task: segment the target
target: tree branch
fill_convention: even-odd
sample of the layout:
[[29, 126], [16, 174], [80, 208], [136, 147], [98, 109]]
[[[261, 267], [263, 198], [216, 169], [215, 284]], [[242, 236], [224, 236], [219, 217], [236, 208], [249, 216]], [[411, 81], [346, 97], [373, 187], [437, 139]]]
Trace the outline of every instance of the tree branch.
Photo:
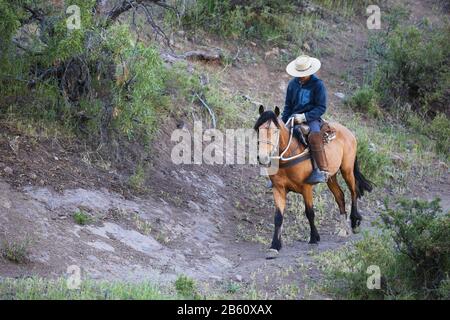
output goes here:
[[144, 6], [149, 4], [153, 4], [162, 7], [162, 8], [172, 10], [177, 14], [177, 10], [173, 7], [161, 0], [123, 0], [120, 4], [116, 5], [107, 15], [105, 25], [108, 26], [115, 22], [119, 17], [122, 14], [128, 11], [133, 8], [135, 8], [140, 5]]
[[170, 41], [170, 40], [164, 32], [161, 27], [158, 26], [155, 22], [152, 15], [150, 10], [149, 9], [146, 5], [141, 4], [140, 7], [142, 7], [144, 9], [147, 20], [147, 21], [151, 26], [156, 34], [156, 38], [159, 35], [163, 38], [169, 48], [171, 48]]

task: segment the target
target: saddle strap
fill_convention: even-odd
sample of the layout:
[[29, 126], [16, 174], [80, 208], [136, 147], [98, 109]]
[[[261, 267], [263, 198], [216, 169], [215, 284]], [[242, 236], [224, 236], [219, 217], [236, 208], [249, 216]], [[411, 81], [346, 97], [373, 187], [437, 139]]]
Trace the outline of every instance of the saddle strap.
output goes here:
[[288, 168], [302, 162], [311, 158], [311, 157], [309, 152], [304, 155], [289, 161], [285, 162], [280, 162], [279, 164], [279, 168], [281, 169]]

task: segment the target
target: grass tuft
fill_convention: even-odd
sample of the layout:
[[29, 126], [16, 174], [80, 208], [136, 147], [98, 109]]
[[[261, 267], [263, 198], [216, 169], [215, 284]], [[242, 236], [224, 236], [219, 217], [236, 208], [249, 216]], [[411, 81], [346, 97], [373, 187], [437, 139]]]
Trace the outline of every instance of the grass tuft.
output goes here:
[[3, 241], [2, 246], [0, 251], [2, 256], [6, 259], [12, 262], [16, 263], [21, 264], [25, 263], [29, 261], [29, 249], [31, 242], [28, 238], [20, 241], [8, 240]]
[[75, 222], [80, 225], [86, 225], [92, 222], [92, 220], [93, 220], [91, 216], [82, 210], [80, 209], [76, 211], [75, 211], [72, 216]]

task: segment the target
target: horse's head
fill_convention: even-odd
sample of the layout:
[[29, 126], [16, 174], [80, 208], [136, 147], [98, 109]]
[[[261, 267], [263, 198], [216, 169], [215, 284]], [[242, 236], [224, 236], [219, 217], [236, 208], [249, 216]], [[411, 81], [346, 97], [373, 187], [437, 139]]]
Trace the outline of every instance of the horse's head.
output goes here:
[[270, 110], [265, 111], [264, 106], [260, 105], [259, 110], [260, 115], [258, 119], [255, 124], [254, 128], [258, 134], [258, 159], [259, 163], [265, 165], [269, 165], [272, 157], [278, 155], [279, 141], [280, 134], [279, 131], [280, 125], [280, 121], [277, 117], [280, 115], [280, 111], [279, 107], [275, 107], [274, 111]]

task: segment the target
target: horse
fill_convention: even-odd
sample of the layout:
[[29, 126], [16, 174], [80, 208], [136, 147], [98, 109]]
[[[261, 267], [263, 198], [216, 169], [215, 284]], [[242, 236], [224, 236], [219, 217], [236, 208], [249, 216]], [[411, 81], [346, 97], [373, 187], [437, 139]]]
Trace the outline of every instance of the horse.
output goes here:
[[[288, 128], [280, 117], [280, 109], [276, 106], [274, 111], [266, 110], [262, 104], [259, 108], [259, 117], [254, 126], [258, 136], [258, 160], [260, 165], [267, 165], [278, 159], [279, 163], [277, 173], [268, 174], [273, 186], [273, 195], [276, 209], [274, 219], [275, 228], [270, 248], [267, 254], [267, 258], [275, 258], [278, 254], [282, 247], [282, 235], [283, 218], [286, 205], [286, 197], [288, 192], [295, 192], [303, 196], [305, 207], [305, 212], [310, 228], [310, 244], [317, 244], [321, 239], [314, 222], [315, 215], [313, 207], [313, 185], [305, 183], [313, 168], [312, 161], [304, 161], [309, 159], [309, 153], [307, 148], [296, 135], [292, 127]], [[334, 196], [340, 212], [340, 221], [345, 227], [346, 233], [351, 234], [347, 222], [347, 217], [344, 194], [337, 180], [337, 173], [340, 171], [351, 193], [351, 204], [350, 223], [353, 233], [357, 233], [362, 219], [357, 207], [357, 200], [364, 195], [364, 191], [371, 192], [373, 188], [373, 183], [364, 177], [360, 171], [356, 154], [357, 150], [357, 141], [351, 130], [336, 122], [330, 122], [329, 125], [336, 130], [335, 138], [324, 145], [329, 167], [329, 177], [326, 184]]]

